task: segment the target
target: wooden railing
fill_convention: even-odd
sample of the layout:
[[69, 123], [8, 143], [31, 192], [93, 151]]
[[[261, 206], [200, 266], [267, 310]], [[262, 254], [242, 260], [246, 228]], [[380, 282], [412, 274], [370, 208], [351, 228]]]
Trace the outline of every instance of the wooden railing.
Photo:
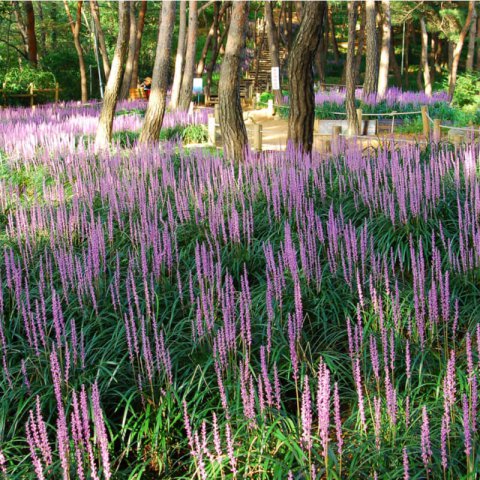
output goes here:
[[7, 98], [30, 98], [30, 107], [34, 108], [35, 104], [35, 98], [38, 94], [49, 93], [54, 93], [54, 102], [57, 103], [59, 102], [59, 93], [61, 90], [57, 81], [54, 88], [35, 88], [33, 83], [29, 84], [28, 93], [13, 93], [3, 86], [3, 89], [0, 89], [0, 94], [6, 104]]

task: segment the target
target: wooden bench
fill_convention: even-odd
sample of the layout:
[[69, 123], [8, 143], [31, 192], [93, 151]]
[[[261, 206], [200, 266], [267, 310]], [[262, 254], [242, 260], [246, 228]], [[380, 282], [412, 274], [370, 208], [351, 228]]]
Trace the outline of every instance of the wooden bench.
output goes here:
[[129, 91], [129, 100], [132, 101], [141, 99], [145, 99], [147, 98], [145, 90], [142, 88], [130, 88]]

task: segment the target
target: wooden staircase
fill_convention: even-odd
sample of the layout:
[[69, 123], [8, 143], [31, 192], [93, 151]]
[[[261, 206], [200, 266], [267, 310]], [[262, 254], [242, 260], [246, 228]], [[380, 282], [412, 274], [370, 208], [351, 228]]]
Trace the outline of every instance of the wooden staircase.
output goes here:
[[[268, 46], [268, 42], [264, 19], [257, 19], [255, 27], [256, 31], [257, 47], [254, 58], [242, 79], [240, 89], [242, 97], [248, 97], [249, 88], [252, 93], [261, 93], [270, 90], [271, 80], [271, 69], [272, 65], [270, 52]], [[281, 44], [279, 47], [280, 62], [282, 65], [287, 55], [287, 49]]]
[[[246, 101], [257, 93], [261, 93], [266, 91], [270, 91], [271, 83], [271, 66], [272, 68], [271, 58], [268, 46], [268, 41], [264, 18], [259, 18], [255, 24], [255, 37], [257, 46], [253, 59], [243, 73], [240, 85], [240, 96], [242, 101]], [[287, 48], [280, 42], [279, 48], [280, 64], [283, 65], [288, 55]], [[218, 95], [210, 95], [209, 104], [214, 104], [218, 103]], [[293, 21], [294, 28], [298, 27], [299, 22], [295, 14]], [[279, 22], [278, 11], [274, 13], [275, 24]]]

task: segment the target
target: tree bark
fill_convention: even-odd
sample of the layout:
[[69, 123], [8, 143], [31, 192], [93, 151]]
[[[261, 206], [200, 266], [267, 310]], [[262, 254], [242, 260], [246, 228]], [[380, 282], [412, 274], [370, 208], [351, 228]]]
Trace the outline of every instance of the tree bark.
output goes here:
[[187, 39], [187, 45], [184, 71], [181, 86], [178, 108], [184, 111], [188, 110], [192, 97], [193, 78], [195, 65], [195, 61], [196, 45], [198, 25], [197, 4], [197, 0], [189, 0], [189, 21]]
[[304, 4], [303, 18], [289, 58], [289, 64], [288, 68], [290, 88], [290, 112], [288, 126], [288, 139], [297, 147], [306, 152], [311, 152], [313, 144], [314, 114], [313, 65], [323, 27], [323, 21], [326, 5], [325, 1], [311, 1]]
[[81, 81], [81, 99], [82, 103], [86, 103], [88, 100], [88, 93], [86, 69], [85, 64], [83, 52], [81, 45], [80, 38], [81, 16], [83, 1], [79, 0], [77, 3], [77, 8], [76, 17], [75, 21], [74, 21], [69, 8], [67, 0], [64, 0], [64, 4], [67, 15], [72, 33], [74, 41], [75, 48], [78, 56]]
[[413, 22], [410, 20], [408, 20], [406, 26], [406, 32], [404, 60], [404, 84], [408, 86], [409, 82], [409, 77], [410, 55], [410, 47], [411, 43], [414, 43], [414, 31]]
[[27, 22], [26, 28], [27, 32], [28, 54], [29, 60], [35, 68], [38, 64], [37, 43], [35, 29], [35, 17], [32, 0], [25, 0], [25, 7]]
[[428, 97], [432, 97], [432, 86], [430, 76], [430, 69], [428, 61], [428, 36], [425, 21], [423, 17], [421, 17], [420, 21], [422, 37], [421, 47], [421, 68], [423, 71], [424, 84], [425, 88], [425, 93]]
[[101, 26], [100, 17], [99, 6], [97, 0], [90, 0], [90, 9], [93, 20], [98, 38], [99, 49], [101, 54], [103, 67], [106, 81], [107, 81], [110, 73], [110, 64], [107, 51], [104, 33]]
[[363, 3], [361, 3], [359, 8], [361, 17], [360, 29], [359, 34], [358, 45], [356, 53], [354, 65], [355, 65], [355, 84], [358, 84], [360, 80], [360, 74], [361, 62], [362, 60], [365, 41], [365, 35], [366, 13], [364, 8]]
[[476, 69], [480, 71], [480, 14], [477, 19], [477, 23], [476, 36], [477, 37], [476, 44]]
[[219, 2], [214, 2], [214, 15], [213, 19], [214, 23], [214, 35], [212, 41], [212, 55], [209, 63], [206, 68], [207, 81], [205, 87], [205, 96], [206, 102], [210, 100], [212, 79], [214, 66], [215, 66], [219, 50], [219, 11]]
[[248, 141], [240, 100], [240, 90], [241, 58], [244, 47], [249, 5], [247, 1], [234, 1], [223, 61], [221, 67], [219, 86], [219, 121], [224, 143], [224, 150], [226, 158], [232, 161], [239, 161], [243, 160]]
[[382, 21], [382, 34], [380, 60], [378, 78], [378, 94], [381, 98], [385, 95], [388, 85], [388, 74], [389, 68], [390, 46], [391, 23], [390, 14], [390, 0], [382, 0], [382, 8], [383, 12]]
[[40, 54], [43, 58], [46, 54], [46, 40], [47, 36], [45, 28], [43, 12], [42, 4], [39, 0], [36, 4], [38, 12], [38, 17], [40, 20], [40, 41], [38, 42], [40, 46]]
[[158, 142], [165, 111], [166, 104], [170, 58], [172, 36], [175, 20], [175, 14], [176, 2], [163, 2], [162, 7], [155, 60], [152, 79], [152, 83], [150, 96], [145, 117], [145, 121], [139, 139], [140, 143]]
[[327, 8], [324, 12], [323, 23], [323, 31], [320, 37], [320, 40], [315, 59], [315, 62], [320, 84], [320, 89], [323, 90], [326, 79], [326, 65], [328, 50], [328, 39], [329, 31], [328, 27]]
[[[270, 0], [265, 0], [265, 18], [267, 35], [268, 45], [271, 61], [271, 67], [280, 69], [279, 47], [277, 34], [274, 21], [272, 4]], [[280, 88], [273, 91], [275, 102], [277, 105], [281, 105], [283, 101], [281, 86], [280, 84]]]
[[377, 36], [375, 0], [366, 0], [365, 9], [366, 7], [366, 67], [363, 88], [363, 96], [371, 95], [377, 92], [378, 59]]
[[336, 65], [339, 65], [340, 61], [340, 57], [338, 45], [335, 33], [335, 25], [333, 17], [332, 9], [330, 5], [328, 5], [327, 8], [328, 19], [329, 29], [331, 36], [332, 45], [333, 49], [334, 59]]
[[97, 152], [108, 147], [111, 141], [114, 115], [117, 102], [119, 95], [123, 75], [124, 63], [128, 44], [129, 34], [129, 7], [128, 2], [124, 0], [119, 0], [118, 5], [119, 11], [118, 15], [119, 21], [119, 28], [115, 50], [111, 66], [110, 75], [105, 90], [104, 99], [95, 140], [95, 151]]
[[135, 2], [131, 1], [129, 4], [130, 12], [130, 24], [129, 43], [127, 59], [121, 89], [120, 98], [124, 99], [128, 98], [131, 81], [132, 77], [133, 69], [137, 36], [136, 35], [136, 29]]
[[453, 53], [455, 46], [453, 41], [449, 40], [447, 40], [448, 47], [447, 51], [448, 61], [447, 59], [447, 64], [448, 72], [451, 72], [452, 68], [453, 58]]
[[291, 52], [293, 44], [293, 2], [292, 1], [288, 2], [288, 22], [286, 16], [287, 28], [287, 35], [288, 51], [289, 57]]
[[14, 9], [14, 15], [16, 19], [19, 32], [22, 38], [24, 50], [27, 57], [28, 55], [28, 39], [27, 28], [23, 19], [19, 5], [19, 1], [12, 1]]
[[477, 15], [476, 10], [474, 7], [469, 33], [469, 37], [467, 57], [466, 64], [466, 71], [471, 72], [473, 69], [474, 58], [475, 48], [475, 43], [477, 24]]
[[[186, 35], [186, 12], [187, 0], [180, 0], [180, 11], [179, 28], [175, 68], [170, 104], [170, 108], [176, 109], [178, 106], [183, 71], [185, 51]], [[218, 8], [216, 4], [214, 8]]]
[[197, 67], [197, 78], [203, 75], [205, 68], [205, 62], [210, 45], [212, 42], [212, 55], [215, 55], [215, 50], [217, 46], [218, 34], [218, 25], [230, 4], [230, 2], [224, 2], [221, 9], [217, 10], [220, 2], [216, 1], [212, 2], [214, 7], [213, 20], [212, 25], [211, 25], [200, 56]]
[[348, 135], [357, 135], [359, 132], [355, 100], [356, 81], [354, 71], [355, 43], [357, 16], [357, 2], [352, 0], [348, 2], [348, 42], [347, 49], [346, 72], [346, 107], [348, 126]]
[[138, 16], [138, 19], [136, 29], [136, 39], [135, 52], [133, 62], [132, 73], [130, 85], [130, 88], [136, 88], [139, 82], [138, 80], [139, 62], [141, 46], [145, 21], [145, 17], [148, 3], [147, 0], [142, 0]]
[[389, 53], [390, 51], [389, 57], [389, 61], [390, 67], [393, 72], [395, 78], [395, 82], [398, 87], [401, 87], [402, 83], [401, 72], [395, 54], [394, 44], [394, 40], [393, 27], [391, 27], [390, 42]]
[[468, 10], [466, 21], [461, 30], [458, 41], [453, 50], [452, 55], [452, 60], [451, 69], [449, 73], [449, 85], [448, 92], [451, 98], [453, 96], [456, 84], [457, 74], [460, 57], [464, 42], [467, 34], [469, 30], [471, 21], [473, 16], [473, 12], [475, 7], [475, 0], [470, 0]]
[[216, 37], [215, 25], [219, 22], [214, 19], [211, 25], [204, 44], [198, 64], [196, 70], [196, 74], [198, 77], [202, 75], [204, 71], [205, 67], [205, 62], [208, 51], [210, 44], [214, 37]]
[[436, 66], [436, 54], [438, 47], [438, 34], [432, 33], [431, 35], [430, 46], [430, 50], [428, 53], [428, 60], [430, 71], [430, 80], [432, 84], [433, 84], [435, 80]]

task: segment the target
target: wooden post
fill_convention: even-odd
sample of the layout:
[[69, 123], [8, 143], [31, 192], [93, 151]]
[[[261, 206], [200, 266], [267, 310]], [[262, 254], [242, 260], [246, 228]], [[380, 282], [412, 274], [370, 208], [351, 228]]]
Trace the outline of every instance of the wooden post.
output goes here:
[[59, 86], [58, 81], [55, 85], [55, 103], [58, 103], [59, 101]]
[[332, 131], [332, 139], [331, 146], [337, 148], [339, 147], [339, 143], [341, 131], [342, 130], [341, 126], [333, 126]]
[[255, 151], [260, 152], [262, 151], [262, 125], [260, 124], [254, 124], [253, 127], [253, 147]]
[[356, 110], [357, 114], [358, 128], [359, 135], [363, 135], [364, 134], [363, 129], [363, 114], [362, 109], [358, 109]]
[[273, 116], [274, 114], [274, 109], [273, 100], [269, 99], [271, 100], [268, 100], [268, 106], [267, 108], [268, 112], [266, 113], [270, 116]]
[[214, 115], [215, 123], [218, 124], [219, 124], [219, 105], [217, 104], [215, 104], [214, 109]]
[[248, 88], [248, 96], [249, 100], [253, 103], [254, 92], [253, 89], [253, 83], [250, 82]]
[[33, 91], [34, 93], [34, 88], [33, 83], [31, 83], [29, 88], [30, 98], [30, 106], [33, 110], [34, 104], [34, 96]]
[[427, 106], [422, 106], [421, 109], [422, 120], [423, 126], [423, 133], [426, 139], [428, 139], [430, 134], [430, 127], [428, 117], [428, 110]]
[[392, 114], [391, 131], [392, 136], [394, 133], [395, 116], [396, 111], [393, 111]]
[[464, 140], [464, 136], [461, 134], [453, 134], [451, 138], [452, 138], [453, 144], [456, 146], [460, 145], [463, 141]]
[[441, 120], [439, 119], [434, 119], [434, 127], [433, 134], [434, 140], [435, 142], [439, 142], [441, 138]]
[[213, 146], [217, 146], [216, 124], [215, 116], [213, 114], [209, 114], [208, 117], [208, 136], [209, 144], [210, 142]]

